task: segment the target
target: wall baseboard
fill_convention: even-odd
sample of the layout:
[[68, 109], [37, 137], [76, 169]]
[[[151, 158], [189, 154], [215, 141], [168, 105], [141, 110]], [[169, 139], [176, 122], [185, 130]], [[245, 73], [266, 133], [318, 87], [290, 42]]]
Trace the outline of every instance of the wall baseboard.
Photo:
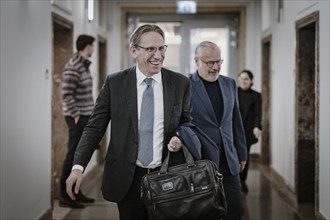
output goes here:
[[53, 219], [52, 216], [52, 208], [51, 208], [47, 210], [37, 219], [40, 220], [52, 220]]

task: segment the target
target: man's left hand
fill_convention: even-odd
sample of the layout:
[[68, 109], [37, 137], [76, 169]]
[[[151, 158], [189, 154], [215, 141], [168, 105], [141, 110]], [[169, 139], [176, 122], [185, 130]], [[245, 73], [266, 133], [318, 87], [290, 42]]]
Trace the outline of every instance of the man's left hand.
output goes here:
[[240, 161], [240, 171], [241, 173], [244, 169], [246, 164], [246, 161]]

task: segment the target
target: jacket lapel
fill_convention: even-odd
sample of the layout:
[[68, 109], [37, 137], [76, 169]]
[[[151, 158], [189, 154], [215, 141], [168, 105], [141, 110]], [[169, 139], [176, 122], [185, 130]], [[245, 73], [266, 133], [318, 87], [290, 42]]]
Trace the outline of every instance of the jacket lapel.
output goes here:
[[[170, 76], [167, 72], [166, 70], [162, 69], [162, 77], [163, 85], [164, 109], [164, 133], [165, 135], [167, 130], [168, 131], [171, 119], [172, 109], [174, 105], [175, 97], [175, 88], [173, 84], [172, 80]], [[166, 141], [166, 137], [164, 135], [164, 137]]]
[[129, 70], [124, 81], [123, 89], [127, 92], [126, 93], [127, 107], [130, 115], [131, 121], [133, 125], [135, 136], [136, 137], [138, 137], [138, 118], [137, 101], [137, 97], [136, 78], [136, 71], [135, 67], [134, 67]]
[[[244, 107], [243, 106], [239, 106], [240, 108], [241, 115], [243, 121], [245, 121], [245, 119], [249, 110], [251, 107], [253, 95], [251, 91], [250, 89], [248, 92], [249, 98], [247, 100], [243, 100], [247, 103], [245, 107], [247, 108], [245, 110]], [[244, 91], [240, 88], [237, 89], [238, 93], [239, 96], [239, 93], [243, 93]], [[243, 107], [243, 109], [241, 109], [241, 107]]]
[[247, 101], [247, 105], [245, 111], [243, 112], [244, 116], [242, 116], [243, 120], [244, 121], [247, 116], [247, 114], [249, 111], [251, 107], [252, 103], [253, 95], [251, 90], [249, 90], [249, 98], [245, 101]]
[[221, 125], [223, 122], [224, 116], [227, 115], [228, 107], [228, 105], [224, 103], [230, 103], [229, 100], [231, 99], [230, 95], [231, 94], [227, 92], [230, 91], [231, 91], [227, 83], [225, 83], [225, 81], [221, 75], [218, 77], [218, 81], [220, 86], [221, 93], [223, 98], [223, 113], [221, 121]]

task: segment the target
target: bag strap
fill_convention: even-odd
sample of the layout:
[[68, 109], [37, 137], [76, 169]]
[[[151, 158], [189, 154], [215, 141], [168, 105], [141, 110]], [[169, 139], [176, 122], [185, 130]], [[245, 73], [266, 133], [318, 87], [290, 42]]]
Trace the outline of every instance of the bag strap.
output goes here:
[[[196, 166], [195, 162], [191, 154], [187, 148], [187, 147], [183, 145], [182, 148], [187, 166], [188, 168], [192, 166]], [[169, 163], [169, 159], [172, 152], [168, 151], [168, 153], [160, 169], [160, 173], [166, 173], [168, 171]]]

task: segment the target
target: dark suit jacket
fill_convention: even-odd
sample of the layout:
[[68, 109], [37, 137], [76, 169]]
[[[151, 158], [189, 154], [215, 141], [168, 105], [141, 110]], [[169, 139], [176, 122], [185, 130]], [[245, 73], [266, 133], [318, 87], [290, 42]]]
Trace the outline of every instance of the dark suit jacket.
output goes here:
[[[111, 124], [110, 141], [107, 154], [106, 154], [102, 188], [104, 198], [110, 201], [117, 202], [122, 200], [130, 188], [133, 178], [135, 170], [138, 151], [138, 128], [136, 74], [136, 68], [132, 67], [123, 71], [112, 74], [108, 76], [104, 84], [96, 101], [95, 107], [77, 148], [73, 164], [79, 164], [86, 167], [94, 151], [94, 147], [101, 140], [108, 126], [109, 121], [111, 120]], [[172, 136], [175, 135], [175, 131], [180, 123], [191, 121], [190, 88], [190, 83], [187, 77], [169, 70], [162, 68], [162, 76], [164, 100], [164, 130], [163, 153], [163, 160], [168, 152], [167, 144]]]
[[[251, 89], [250, 88], [247, 92], [248, 97], [250, 97], [243, 101], [248, 103], [245, 105], [241, 105], [240, 103], [240, 110], [244, 127], [246, 138], [247, 145], [251, 145], [257, 142], [259, 140], [254, 137], [253, 130], [257, 126], [261, 131], [262, 127], [261, 123], [262, 115], [262, 101], [261, 94], [258, 92]], [[238, 90], [238, 94], [239, 94], [244, 91], [242, 91], [239, 87]]]
[[223, 146], [229, 168], [232, 175], [236, 175], [240, 173], [239, 161], [247, 161], [247, 150], [244, 131], [238, 106], [237, 95], [237, 89], [235, 81], [228, 77], [220, 75], [218, 79], [224, 103], [223, 116], [220, 124], [219, 124], [206, 90], [197, 72], [190, 76], [191, 86], [191, 103], [193, 108], [192, 115], [193, 120], [192, 123], [196, 125], [216, 143], [219, 148]]

